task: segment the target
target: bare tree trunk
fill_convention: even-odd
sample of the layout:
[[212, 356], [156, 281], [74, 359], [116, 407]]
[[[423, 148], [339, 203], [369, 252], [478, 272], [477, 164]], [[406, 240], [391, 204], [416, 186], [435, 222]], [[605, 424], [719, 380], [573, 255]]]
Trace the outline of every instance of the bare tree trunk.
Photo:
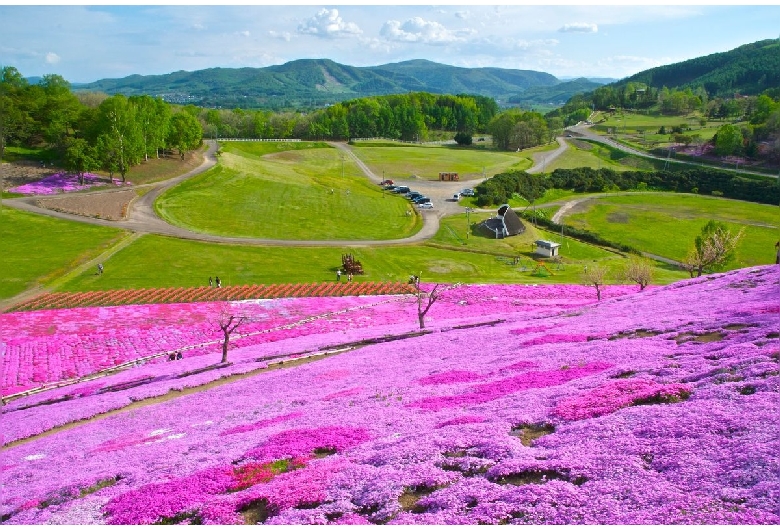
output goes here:
[[225, 328], [224, 331], [224, 340], [222, 346], [222, 357], [220, 362], [223, 364], [227, 363], [228, 357], [228, 349], [230, 334]]

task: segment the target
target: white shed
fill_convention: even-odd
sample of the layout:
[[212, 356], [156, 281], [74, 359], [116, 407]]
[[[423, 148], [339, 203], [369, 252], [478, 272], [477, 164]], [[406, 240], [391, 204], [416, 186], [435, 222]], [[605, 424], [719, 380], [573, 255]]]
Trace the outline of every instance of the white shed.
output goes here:
[[547, 257], [554, 257], [560, 254], [558, 249], [561, 245], [557, 243], [545, 240], [535, 240], [536, 248], [535, 253]]

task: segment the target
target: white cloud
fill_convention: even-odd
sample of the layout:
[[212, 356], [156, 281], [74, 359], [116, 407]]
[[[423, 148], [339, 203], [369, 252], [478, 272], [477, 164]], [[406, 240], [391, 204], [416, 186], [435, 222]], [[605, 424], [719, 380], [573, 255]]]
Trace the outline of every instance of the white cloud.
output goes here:
[[324, 38], [340, 38], [353, 36], [363, 34], [362, 30], [355, 24], [351, 22], [345, 22], [339, 15], [337, 9], [323, 9], [318, 12], [316, 16], [299, 25], [298, 30], [299, 33], [313, 35]]
[[464, 41], [466, 37], [474, 32], [470, 30], [463, 30], [453, 31], [449, 30], [439, 23], [434, 21], [427, 21], [419, 17], [415, 17], [408, 20], [402, 24], [398, 21], [392, 20], [387, 21], [382, 28], [380, 34], [388, 40], [400, 42], [416, 42], [434, 45], [441, 45]]
[[52, 52], [48, 52], [45, 57], [45, 60], [47, 64], [49, 64], [53, 65], [59, 63], [61, 58], [57, 54]]
[[292, 37], [290, 33], [288, 32], [278, 32], [273, 30], [269, 30], [268, 34], [273, 38], [285, 41], [286, 42], [290, 42]]
[[566, 24], [557, 31], [561, 32], [565, 32], [563, 33], [571, 32], [594, 33], [598, 32], [598, 28], [597, 24], [594, 24], [578, 22], [579, 23]]
[[464, 19], [464, 20], [469, 18], [471, 14], [469, 11], [457, 11], [456, 13], [455, 11], [455, 16], [460, 19]]
[[239, 35], [246, 37], [250, 37], [251, 34], [250, 31], [244, 30], [239, 32]]

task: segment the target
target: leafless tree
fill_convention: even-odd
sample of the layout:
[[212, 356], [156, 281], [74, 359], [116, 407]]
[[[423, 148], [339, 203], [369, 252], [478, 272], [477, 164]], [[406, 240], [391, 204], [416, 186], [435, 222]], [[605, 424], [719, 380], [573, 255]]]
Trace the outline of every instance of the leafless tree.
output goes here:
[[228, 358], [228, 351], [230, 336], [242, 325], [246, 323], [250, 320], [249, 316], [237, 314], [228, 303], [222, 303], [220, 307], [218, 320], [218, 324], [223, 334], [222, 353], [221, 363], [226, 363]]
[[631, 255], [624, 266], [622, 273], [622, 277], [626, 280], [636, 283], [640, 286], [640, 291], [642, 291], [652, 280], [654, 273], [653, 265], [649, 259]]
[[428, 292], [422, 290], [419, 275], [415, 280], [414, 284], [416, 288], [416, 292], [418, 313], [418, 318], [420, 329], [424, 329], [425, 325], [424, 318], [434, 303], [438, 300], [440, 293], [440, 284], [437, 284]]
[[601, 301], [601, 294], [600, 289], [604, 284], [608, 272], [607, 268], [602, 265], [597, 265], [589, 268], [586, 266], [582, 276], [583, 282], [589, 285], [593, 285], [596, 290], [598, 300]]
[[744, 228], [735, 234], [730, 231], [725, 224], [711, 221], [703, 227], [700, 235], [696, 238], [694, 246], [690, 249], [681, 266], [684, 270], [688, 271], [691, 277], [702, 275], [705, 270], [717, 269], [721, 267], [733, 257], [736, 247], [744, 233]]

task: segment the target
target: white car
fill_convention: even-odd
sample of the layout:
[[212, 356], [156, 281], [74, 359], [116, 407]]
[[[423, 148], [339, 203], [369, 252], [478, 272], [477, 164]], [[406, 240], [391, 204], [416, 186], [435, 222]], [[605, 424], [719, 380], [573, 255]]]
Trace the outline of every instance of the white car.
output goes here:
[[419, 209], [433, 209], [433, 204], [430, 202], [425, 202], [427, 203], [423, 203], [416, 205]]

